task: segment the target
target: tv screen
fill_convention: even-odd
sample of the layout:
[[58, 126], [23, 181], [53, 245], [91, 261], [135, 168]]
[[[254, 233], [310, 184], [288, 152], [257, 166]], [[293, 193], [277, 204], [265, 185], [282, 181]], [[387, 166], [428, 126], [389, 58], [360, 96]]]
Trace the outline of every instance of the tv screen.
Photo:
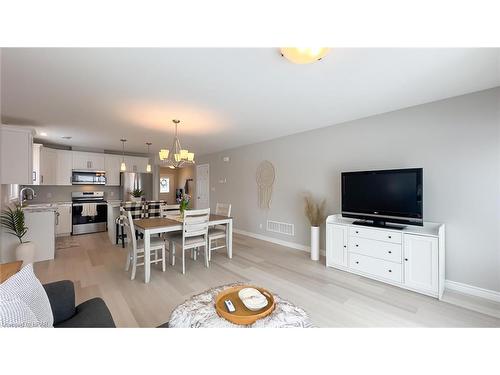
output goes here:
[[374, 171], [350, 172], [342, 172], [342, 216], [370, 220], [382, 224], [389, 222], [423, 225], [423, 168], [413, 169], [384, 170]]

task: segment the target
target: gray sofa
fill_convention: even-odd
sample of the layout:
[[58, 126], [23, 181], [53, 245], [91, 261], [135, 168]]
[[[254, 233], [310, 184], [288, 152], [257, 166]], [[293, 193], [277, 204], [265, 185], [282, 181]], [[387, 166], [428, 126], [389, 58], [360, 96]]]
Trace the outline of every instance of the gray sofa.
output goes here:
[[115, 328], [115, 324], [109, 310], [104, 301], [100, 298], [94, 298], [75, 306], [75, 295], [73, 282], [68, 280], [64, 280], [43, 285], [48, 297], [51, 307], [54, 319], [54, 328]]

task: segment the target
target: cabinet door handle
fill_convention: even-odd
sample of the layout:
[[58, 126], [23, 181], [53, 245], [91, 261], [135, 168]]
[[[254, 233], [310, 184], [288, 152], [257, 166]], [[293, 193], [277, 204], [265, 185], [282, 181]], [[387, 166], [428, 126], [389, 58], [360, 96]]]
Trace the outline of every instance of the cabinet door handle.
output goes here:
[[393, 237], [389, 235], [388, 238], [391, 239]]
[[389, 269], [388, 272], [391, 273], [393, 271]]
[[408, 261], [408, 258], [405, 258], [405, 261]]
[[392, 254], [392, 251], [388, 251], [389, 254]]
[[359, 245], [357, 244], [354, 246], [359, 247]]
[[41, 182], [43, 185], [43, 175], [41, 175]]
[[345, 245], [342, 247], [346, 248], [348, 246]]
[[357, 234], [360, 232], [356, 231], [354, 232]]
[[359, 264], [359, 261], [354, 262], [357, 264]]

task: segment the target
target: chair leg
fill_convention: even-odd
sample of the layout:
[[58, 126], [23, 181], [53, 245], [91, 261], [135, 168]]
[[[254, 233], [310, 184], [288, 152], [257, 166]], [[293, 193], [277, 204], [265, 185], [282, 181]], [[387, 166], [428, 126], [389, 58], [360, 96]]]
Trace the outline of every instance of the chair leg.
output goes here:
[[121, 225], [120, 228], [121, 232], [121, 236], [122, 248], [125, 248], [125, 238], [124, 229], [124, 225]]
[[128, 272], [130, 268], [131, 258], [130, 252], [128, 255], [127, 253], [127, 259], [126, 263], [125, 270], [126, 271]]
[[182, 251], [182, 273], [185, 274], [185, 252], [183, 248]]
[[207, 245], [204, 246], [205, 254], [205, 265], [208, 269], [209, 267], [209, 254], [210, 250], [209, 252], [208, 247]]
[[132, 260], [132, 265], [131, 280], [133, 280], [135, 279], [137, 264], [137, 257], [135, 254]]
[[166, 270], [166, 257], [165, 259], [166, 255], [165, 244], [163, 244], [162, 251], [162, 271], [165, 272]]
[[173, 241], [169, 241], [169, 249], [171, 261], [171, 265], [174, 266], [175, 266], [175, 243]]

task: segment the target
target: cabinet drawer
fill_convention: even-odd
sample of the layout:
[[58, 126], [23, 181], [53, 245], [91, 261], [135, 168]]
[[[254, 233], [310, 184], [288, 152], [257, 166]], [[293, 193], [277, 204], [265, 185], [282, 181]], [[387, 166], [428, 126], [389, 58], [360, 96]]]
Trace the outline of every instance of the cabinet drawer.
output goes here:
[[356, 237], [352, 237], [349, 242], [349, 251], [354, 252], [360, 254], [382, 259], [398, 263], [402, 263], [402, 246], [403, 245], [399, 244]]
[[402, 242], [402, 234], [398, 232], [373, 229], [361, 227], [355, 226], [357, 227], [350, 227], [349, 233], [350, 237], [359, 237], [381, 241], [383, 241], [401, 244]]
[[400, 283], [402, 282], [402, 265], [400, 264], [370, 257], [353, 253], [349, 253], [349, 265], [352, 269], [360, 271], [371, 275], [389, 280]]

